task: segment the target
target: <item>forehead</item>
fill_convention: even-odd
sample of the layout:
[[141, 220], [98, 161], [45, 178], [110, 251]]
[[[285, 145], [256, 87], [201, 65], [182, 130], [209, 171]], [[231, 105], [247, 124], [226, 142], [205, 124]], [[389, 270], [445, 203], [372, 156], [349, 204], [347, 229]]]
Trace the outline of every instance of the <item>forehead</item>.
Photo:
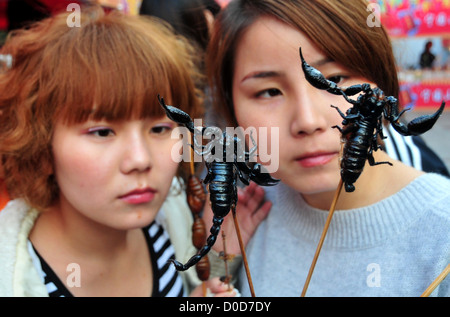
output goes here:
[[251, 73], [257, 71], [279, 71], [285, 69], [294, 69], [297, 71], [301, 71], [299, 52], [300, 45], [306, 60], [313, 61], [324, 59], [325, 57], [319, 50], [314, 47], [309, 39], [300, 31], [280, 21], [270, 17], [261, 17], [256, 21], [243, 33], [241, 38], [238, 43], [235, 54], [235, 75], [241, 79]]

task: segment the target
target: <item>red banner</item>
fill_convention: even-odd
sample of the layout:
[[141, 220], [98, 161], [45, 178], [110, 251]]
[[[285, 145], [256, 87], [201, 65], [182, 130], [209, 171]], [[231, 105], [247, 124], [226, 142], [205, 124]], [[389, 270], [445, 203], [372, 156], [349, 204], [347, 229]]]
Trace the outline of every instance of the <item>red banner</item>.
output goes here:
[[443, 81], [442, 83], [401, 83], [400, 88], [399, 102], [403, 107], [426, 108], [433, 107], [435, 108], [440, 106], [443, 101], [450, 102], [450, 86], [447, 82]]
[[444, 0], [373, 0], [372, 3], [374, 3], [379, 11], [381, 23], [386, 27], [390, 35], [394, 37], [405, 36], [426, 36], [444, 34], [450, 34], [450, 0]]

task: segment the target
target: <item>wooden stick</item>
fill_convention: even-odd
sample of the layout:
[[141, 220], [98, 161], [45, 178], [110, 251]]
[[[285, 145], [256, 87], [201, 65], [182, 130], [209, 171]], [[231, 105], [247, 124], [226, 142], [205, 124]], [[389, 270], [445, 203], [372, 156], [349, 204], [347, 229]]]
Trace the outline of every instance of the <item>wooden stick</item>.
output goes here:
[[304, 287], [302, 292], [301, 297], [304, 297], [306, 293], [310, 280], [312, 275], [321, 249], [327, 232], [329, 226], [340, 194], [343, 186], [343, 183], [342, 178], [340, 181], [330, 208], [322, 234], [318, 245], [311, 265], [309, 271]]
[[[194, 156], [194, 150], [195, 149], [191, 148], [190, 155], [191, 159], [190, 160], [190, 174], [191, 176], [195, 176]], [[202, 281], [202, 289], [203, 297], [207, 297], [208, 293], [208, 291], [206, 281]], [[194, 133], [191, 133], [191, 136], [192, 144], [194, 144]], [[195, 220], [195, 216], [194, 214], [194, 218]]]
[[428, 297], [434, 290], [446, 277], [450, 272], [450, 264], [447, 265], [447, 266], [441, 273], [430, 285], [424, 292], [421, 296], [422, 297]]
[[[195, 149], [191, 148], [190, 155], [191, 159], [190, 160], [190, 171], [191, 175], [193, 175], [195, 174], [194, 159], [194, 150]], [[191, 133], [192, 140], [192, 144], [194, 144], [194, 137], [195, 137], [193, 133]]]
[[243, 259], [245, 269], [250, 290], [252, 297], [255, 297], [255, 293], [254, 290], [251, 276], [248, 264], [244, 246], [243, 244], [241, 235], [238, 222], [237, 220], [235, 208], [233, 206], [232, 211], [234, 222], [235, 227], [238, 239], [241, 252]]
[[223, 255], [222, 257], [224, 262], [225, 270], [225, 278], [223, 282], [227, 284], [228, 286], [228, 290], [231, 291], [231, 287], [230, 283], [231, 277], [229, 274], [228, 264], [229, 256], [227, 253], [226, 248], [226, 235], [224, 231], [222, 229], [222, 233], [223, 251]]

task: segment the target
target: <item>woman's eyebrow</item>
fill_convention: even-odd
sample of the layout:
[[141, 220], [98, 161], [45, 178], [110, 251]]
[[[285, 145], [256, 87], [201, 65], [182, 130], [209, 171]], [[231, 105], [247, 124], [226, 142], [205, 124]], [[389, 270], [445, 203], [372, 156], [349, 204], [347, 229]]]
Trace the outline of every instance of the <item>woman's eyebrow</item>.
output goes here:
[[[255, 71], [246, 75], [241, 81], [241, 83], [246, 81], [247, 80], [251, 79], [272, 78], [276, 78], [281, 77], [284, 75], [282, 72], [276, 71]], [[317, 68], [323, 66], [327, 64], [334, 63], [334, 60], [331, 59], [327, 57], [325, 57], [316, 61], [309, 63], [312, 67]]]
[[280, 72], [274, 71], [256, 71], [248, 74], [240, 81], [243, 82], [250, 79], [273, 78], [280, 77], [281, 77], [284, 75]]
[[311, 66], [315, 68], [317, 68], [330, 63], [334, 63], [334, 60], [331, 59], [326, 57], [310, 63], [307, 63]]

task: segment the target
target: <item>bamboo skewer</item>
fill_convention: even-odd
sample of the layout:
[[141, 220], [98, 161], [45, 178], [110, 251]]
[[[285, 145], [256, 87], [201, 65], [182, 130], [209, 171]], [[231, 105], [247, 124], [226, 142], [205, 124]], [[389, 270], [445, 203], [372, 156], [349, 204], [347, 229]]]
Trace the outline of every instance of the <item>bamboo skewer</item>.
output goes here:
[[447, 266], [439, 275], [430, 285], [424, 292], [421, 296], [422, 297], [428, 297], [435, 289], [446, 277], [450, 272], [450, 264], [447, 265]]
[[220, 280], [228, 285], [228, 290], [231, 291], [231, 287], [230, 282], [232, 277], [229, 273], [228, 265], [228, 261], [232, 260], [234, 257], [234, 255], [230, 255], [227, 253], [226, 246], [226, 235], [224, 231], [222, 229], [222, 236], [223, 248], [223, 252], [220, 253], [220, 257], [223, 259], [225, 268], [225, 276]]
[[319, 255], [329, 226], [339, 197], [342, 190], [343, 184], [343, 182], [341, 178], [338, 186], [328, 214], [324, 228], [318, 245], [311, 265], [309, 270], [308, 275], [301, 294], [301, 297], [304, 297], [306, 293], [312, 275]]
[[244, 266], [246, 273], [249, 286], [252, 297], [255, 297], [255, 293], [254, 291], [253, 284], [250, 272], [246, 255], [245, 250], [242, 239], [239, 226], [236, 215], [235, 207], [233, 207], [232, 210], [233, 218], [236, 231], [242, 256], [243, 258]]

